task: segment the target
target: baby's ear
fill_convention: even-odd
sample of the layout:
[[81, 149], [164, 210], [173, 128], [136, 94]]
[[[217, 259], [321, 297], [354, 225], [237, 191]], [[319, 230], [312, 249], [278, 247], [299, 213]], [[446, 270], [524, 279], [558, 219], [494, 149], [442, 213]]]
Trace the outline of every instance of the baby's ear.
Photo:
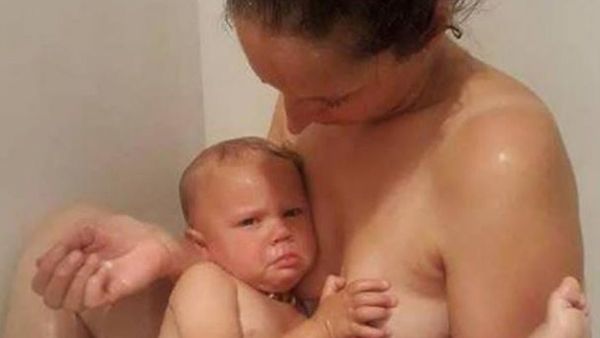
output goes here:
[[208, 259], [208, 252], [207, 248], [206, 241], [203, 234], [199, 231], [193, 228], [188, 227], [185, 232], [185, 237], [187, 242], [191, 244], [192, 248], [200, 254], [203, 259]]

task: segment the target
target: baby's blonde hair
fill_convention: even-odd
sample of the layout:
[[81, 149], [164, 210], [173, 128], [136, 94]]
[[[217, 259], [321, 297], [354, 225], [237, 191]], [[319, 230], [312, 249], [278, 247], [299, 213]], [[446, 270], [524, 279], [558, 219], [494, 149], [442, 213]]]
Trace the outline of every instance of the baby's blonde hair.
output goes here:
[[259, 155], [283, 159], [291, 162], [297, 169], [302, 181], [303, 187], [305, 188], [304, 172], [301, 157], [287, 146], [280, 146], [260, 137], [242, 137], [221, 142], [204, 149], [185, 169], [180, 179], [179, 188], [180, 201], [183, 213], [187, 224], [190, 225], [190, 200], [195, 190], [192, 188], [194, 180], [192, 178], [195, 174], [210, 165], [214, 165], [246, 163], [249, 161], [256, 160]]

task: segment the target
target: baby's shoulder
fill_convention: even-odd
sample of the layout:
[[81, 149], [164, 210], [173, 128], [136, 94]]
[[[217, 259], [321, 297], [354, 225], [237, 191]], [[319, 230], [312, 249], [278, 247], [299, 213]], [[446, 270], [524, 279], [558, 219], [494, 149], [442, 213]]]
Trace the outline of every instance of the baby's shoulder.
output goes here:
[[188, 280], [195, 281], [202, 281], [205, 283], [219, 282], [220, 283], [234, 283], [234, 277], [229, 274], [218, 265], [211, 262], [201, 262], [193, 265], [186, 270], [184, 272], [180, 278], [179, 282]]
[[192, 299], [197, 301], [198, 299], [202, 302], [211, 301], [228, 300], [233, 301], [237, 299], [237, 284], [234, 278], [216, 264], [204, 262], [192, 266], [185, 271], [176, 284], [171, 296], [170, 303], [175, 304], [183, 302], [187, 302]]
[[191, 267], [185, 271], [175, 286], [170, 298], [167, 310], [176, 326], [183, 337], [215, 336], [242, 337], [242, 330], [236, 284], [233, 278], [218, 266], [210, 263], [202, 263]]

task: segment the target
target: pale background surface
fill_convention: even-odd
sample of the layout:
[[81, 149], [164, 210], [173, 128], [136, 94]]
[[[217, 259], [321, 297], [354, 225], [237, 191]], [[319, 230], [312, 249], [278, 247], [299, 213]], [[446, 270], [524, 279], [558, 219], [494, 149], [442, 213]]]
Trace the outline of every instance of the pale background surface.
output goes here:
[[33, 223], [49, 211], [81, 200], [127, 211], [142, 218], [168, 225], [179, 223], [177, 183], [181, 169], [203, 142], [197, 0], [129, 0], [125, 1], [39, 0], [0, 1], [0, 286], [0, 327], [3, 323], [11, 278], [21, 246]]
[[[0, 5], [0, 98], [5, 123], [0, 124], [0, 182], [3, 189], [0, 195], [0, 300], [5, 294], [18, 249], [28, 230], [26, 226], [47, 210], [74, 200], [82, 196], [167, 224], [179, 223], [175, 187], [180, 169], [205, 139], [207, 144], [235, 136], [265, 134], [276, 93], [260, 83], [252, 74], [233, 35], [222, 22], [222, 0], [141, 1], [86, 3], [76, 0], [56, 0], [50, 5], [40, 1], [27, 0]], [[598, 224], [600, 218], [600, 157], [594, 137], [600, 121], [600, 46], [594, 24], [600, 5], [600, 0], [488, 0], [483, 11], [472, 18], [466, 30], [465, 43], [485, 60], [512, 74], [532, 87], [555, 112], [576, 170], [580, 192], [582, 220], [586, 247], [587, 288], [593, 304], [600, 307], [600, 231]], [[595, 331], [600, 333], [600, 320], [595, 320]]]

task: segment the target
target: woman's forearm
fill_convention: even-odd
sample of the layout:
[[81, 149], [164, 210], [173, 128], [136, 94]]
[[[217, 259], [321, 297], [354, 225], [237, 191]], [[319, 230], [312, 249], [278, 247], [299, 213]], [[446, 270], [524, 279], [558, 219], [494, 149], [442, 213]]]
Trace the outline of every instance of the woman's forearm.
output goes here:
[[161, 229], [157, 233], [168, 252], [168, 259], [164, 265], [164, 273], [171, 281], [177, 281], [184, 271], [195, 264], [202, 262], [202, 258], [188, 239], [184, 238], [174, 238]]

